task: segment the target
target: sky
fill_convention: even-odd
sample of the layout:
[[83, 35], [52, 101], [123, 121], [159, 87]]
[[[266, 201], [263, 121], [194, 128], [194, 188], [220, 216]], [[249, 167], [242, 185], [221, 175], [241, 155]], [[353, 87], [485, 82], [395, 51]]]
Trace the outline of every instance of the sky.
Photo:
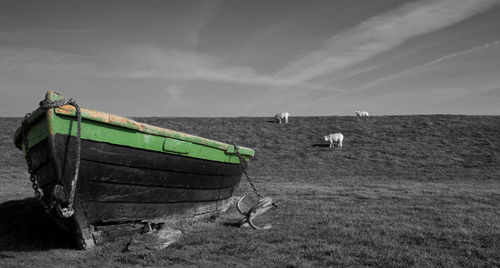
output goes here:
[[354, 115], [354, 110], [367, 110], [373, 115], [426, 114], [500, 114], [500, 0], [310, 0], [306, 1], [282, 0], [207, 0], [77, 1], [1, 0], [0, 5], [0, 116], [21, 116], [35, 109], [47, 90], [52, 89], [77, 102], [80, 106], [125, 116], [271, 116], [278, 112], [287, 111], [292, 115]]

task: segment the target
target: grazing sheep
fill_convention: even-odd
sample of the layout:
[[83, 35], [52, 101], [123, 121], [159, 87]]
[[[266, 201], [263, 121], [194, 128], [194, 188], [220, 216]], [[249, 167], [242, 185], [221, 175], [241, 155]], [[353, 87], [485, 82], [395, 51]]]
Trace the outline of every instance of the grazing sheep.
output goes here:
[[355, 111], [356, 115], [361, 117], [364, 116], [369, 116], [369, 113], [366, 111]]
[[335, 134], [330, 134], [326, 136], [324, 136], [324, 140], [330, 142], [330, 147], [332, 147], [334, 146], [334, 142], [338, 144], [337, 145], [338, 147], [342, 147], [343, 135], [344, 134], [338, 133], [333, 133]]
[[288, 121], [289, 113], [287, 112], [283, 112], [276, 114], [274, 118], [274, 122], [277, 123], [281, 124], [282, 122], [283, 119], [285, 123], [285, 124], [289, 122]]

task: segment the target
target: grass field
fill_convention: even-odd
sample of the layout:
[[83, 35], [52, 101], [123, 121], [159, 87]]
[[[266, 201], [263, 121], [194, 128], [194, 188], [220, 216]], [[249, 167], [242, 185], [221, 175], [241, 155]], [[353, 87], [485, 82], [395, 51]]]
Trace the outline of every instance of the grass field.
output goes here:
[[[12, 145], [14, 130], [20, 124], [21, 118], [0, 118], [0, 267], [54, 267], [83, 266], [87, 267], [122, 266], [281, 267], [361, 266], [398, 267], [500, 267], [500, 116], [427, 115], [423, 116], [337, 117], [292, 117], [287, 125], [273, 124], [268, 118], [137, 118], [140, 121], [209, 138], [255, 148], [256, 156], [249, 165], [250, 174], [263, 194], [277, 200], [279, 208], [260, 218], [258, 224], [273, 223], [273, 229], [264, 231], [237, 228], [227, 223], [239, 216], [233, 209], [220, 218], [180, 227], [184, 234], [179, 242], [161, 251], [124, 252], [124, 242], [118, 242], [87, 251], [75, 250], [70, 239], [47, 221], [33, 197], [25, 162], [20, 151]], [[343, 148], [328, 148], [322, 136], [341, 131], [345, 136]], [[243, 179], [237, 195], [252, 194], [252, 190]]]

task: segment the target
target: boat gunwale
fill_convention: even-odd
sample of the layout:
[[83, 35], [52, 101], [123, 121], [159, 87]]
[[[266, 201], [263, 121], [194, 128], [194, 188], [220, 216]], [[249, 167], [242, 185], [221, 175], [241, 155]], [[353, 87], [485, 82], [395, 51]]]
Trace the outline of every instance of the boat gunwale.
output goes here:
[[[86, 108], [80, 108], [82, 119], [90, 120], [102, 123], [125, 128], [137, 131], [141, 133], [180, 140], [225, 151], [228, 154], [235, 154], [235, 148], [233, 145], [173, 130], [155, 126], [149, 124], [138, 122], [129, 118]], [[50, 109], [46, 110], [39, 107], [31, 114], [27, 120], [27, 124], [30, 125], [38, 120], [43, 115], [51, 111], [56, 114], [68, 116], [76, 117], [76, 108], [71, 105], [65, 105], [58, 108]], [[16, 130], [14, 137], [14, 144], [20, 149], [22, 149], [21, 141], [22, 137], [22, 126]], [[63, 99], [62, 95], [52, 90], [48, 90], [46, 97], [47, 100], [52, 100]], [[253, 149], [241, 146], [238, 146], [240, 154], [247, 156], [253, 157], [255, 153]], [[52, 115], [49, 115], [49, 122]]]

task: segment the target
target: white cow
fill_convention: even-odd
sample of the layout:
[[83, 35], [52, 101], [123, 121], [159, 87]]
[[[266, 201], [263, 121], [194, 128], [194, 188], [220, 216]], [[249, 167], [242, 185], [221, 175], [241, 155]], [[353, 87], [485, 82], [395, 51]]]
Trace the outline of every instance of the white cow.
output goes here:
[[356, 115], [361, 117], [362, 116], [369, 116], [369, 113], [366, 111], [355, 111]]
[[338, 147], [342, 147], [343, 135], [344, 134], [338, 133], [333, 133], [335, 134], [330, 134], [326, 136], [324, 136], [324, 140], [330, 142], [330, 147], [332, 147], [334, 146], [334, 142], [338, 144], [337, 145]]
[[274, 118], [274, 122], [277, 123], [281, 124], [283, 119], [285, 123], [289, 123], [288, 122], [289, 113], [287, 112], [282, 112], [277, 114], [276, 114]]

